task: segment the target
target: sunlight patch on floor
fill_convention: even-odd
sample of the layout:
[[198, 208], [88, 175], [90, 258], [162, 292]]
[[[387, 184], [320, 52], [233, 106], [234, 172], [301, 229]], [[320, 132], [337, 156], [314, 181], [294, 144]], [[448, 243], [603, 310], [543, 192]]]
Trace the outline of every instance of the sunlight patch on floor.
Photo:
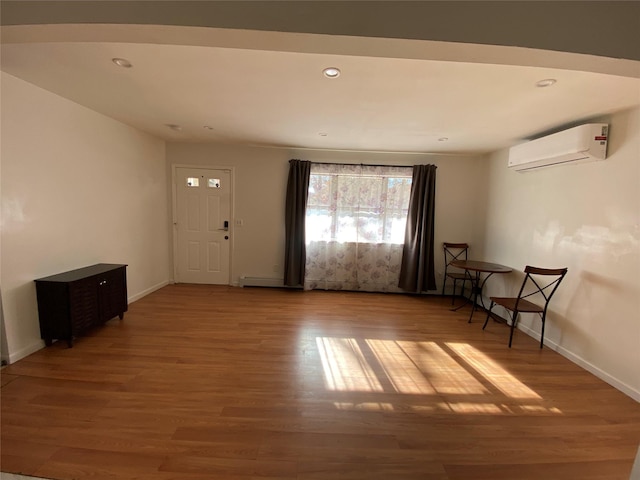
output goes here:
[[515, 399], [542, 399], [539, 395], [514, 377], [497, 363], [486, 355], [470, 345], [461, 343], [447, 343], [445, 345], [461, 357], [487, 380], [508, 397]]
[[366, 359], [356, 339], [350, 338], [341, 338], [319, 337], [316, 340], [322, 363], [326, 388], [331, 391], [368, 392], [380, 392], [384, 391], [375, 373]]
[[[329, 391], [342, 392], [358, 392], [374, 394], [396, 394], [409, 395], [395, 404], [379, 397], [356, 402], [333, 402], [335, 408], [343, 410], [382, 411], [392, 411], [401, 408], [429, 412], [438, 410], [466, 414], [510, 414], [517, 413], [542, 414], [563, 414], [558, 408], [543, 405], [543, 399], [534, 391], [511, 374], [492, 358], [467, 343], [444, 342], [441, 346], [435, 342], [419, 342], [379, 339], [360, 339], [344, 337], [315, 337], [322, 364], [325, 388]], [[504, 396], [504, 402], [483, 400], [484, 395], [493, 399], [498, 391]]]
[[[367, 340], [367, 342], [381, 342], [387, 352], [401, 358], [403, 366], [399, 369], [389, 369], [389, 374], [396, 377], [404, 369], [411, 369], [414, 373], [413, 378], [417, 380], [417, 384], [422, 385], [427, 381], [433, 391], [443, 394], [487, 394], [488, 390], [443, 349], [434, 342], [387, 341], [389, 340], [379, 341]], [[389, 358], [380, 356], [381, 363], [386, 366]], [[429, 393], [425, 391], [401, 391], [405, 393]], [[374, 349], [378, 353], [381, 344], [377, 343]]]
[[444, 410], [449, 409], [456, 413], [472, 413], [493, 414], [504, 413], [500, 406], [493, 403], [464, 402], [456, 403], [452, 402], [440, 404]]
[[344, 402], [334, 402], [334, 405], [337, 409], [342, 410], [370, 411], [385, 411], [387, 412], [395, 410], [393, 405], [389, 403], [365, 402], [358, 403]]
[[437, 392], [429, 380], [418, 366], [397, 342], [385, 340], [372, 340], [366, 339], [366, 344], [371, 350], [396, 392], [410, 394], [432, 394]]

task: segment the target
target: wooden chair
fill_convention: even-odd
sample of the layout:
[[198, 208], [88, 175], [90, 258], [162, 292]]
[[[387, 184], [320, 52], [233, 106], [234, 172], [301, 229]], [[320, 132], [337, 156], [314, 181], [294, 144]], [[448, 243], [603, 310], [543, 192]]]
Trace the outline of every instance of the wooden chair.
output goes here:
[[[444, 242], [443, 245], [445, 260], [445, 264], [442, 291], [443, 297], [445, 293], [445, 285], [448, 278], [453, 280], [452, 306], [454, 302], [457, 283], [458, 281], [462, 281], [461, 295], [464, 293], [465, 283], [472, 280], [466, 272], [462, 271], [456, 271], [455, 268], [450, 266], [450, 263], [455, 260], [467, 260], [467, 255], [469, 247], [468, 243], [454, 243]], [[455, 270], [451, 271], [452, 267]]]
[[[567, 268], [553, 269], [540, 268], [527, 265], [524, 271], [526, 275], [517, 297], [490, 297], [491, 302], [483, 328], [484, 331], [490, 318], [492, 309], [495, 305], [499, 305], [512, 312], [511, 323], [511, 328], [509, 342], [509, 348], [511, 348], [513, 335], [517, 322], [519, 313], [538, 313], [542, 321], [540, 344], [541, 349], [543, 346], [543, 341], [546, 315], [548, 306], [550, 301], [568, 270]], [[538, 306], [525, 298], [538, 294], [544, 299], [544, 306]], [[530, 292], [525, 294], [525, 291]]]

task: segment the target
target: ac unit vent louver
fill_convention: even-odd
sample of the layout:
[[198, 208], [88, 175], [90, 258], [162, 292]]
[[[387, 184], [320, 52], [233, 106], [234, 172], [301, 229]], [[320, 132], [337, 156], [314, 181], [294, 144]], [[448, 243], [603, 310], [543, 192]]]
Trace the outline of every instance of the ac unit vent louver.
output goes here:
[[582, 125], [518, 145], [510, 148], [508, 166], [520, 172], [529, 171], [549, 166], [596, 160], [605, 160], [607, 151], [608, 124], [600, 123]]

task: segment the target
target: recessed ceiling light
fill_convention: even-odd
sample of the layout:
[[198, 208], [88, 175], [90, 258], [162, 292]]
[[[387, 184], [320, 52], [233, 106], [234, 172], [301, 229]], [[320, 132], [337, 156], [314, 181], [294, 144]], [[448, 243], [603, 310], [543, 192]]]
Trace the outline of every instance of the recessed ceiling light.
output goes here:
[[541, 88], [546, 87], [553, 85], [557, 82], [557, 80], [552, 78], [548, 78], [550, 79], [544, 79], [537, 82], [536, 81], [536, 86]]
[[208, 125], [204, 125], [203, 128], [209, 130], [214, 130], [214, 128]]
[[133, 66], [132, 65], [128, 60], [121, 58], [113, 58], [112, 61], [115, 64], [121, 67], [126, 68], [130, 68]]
[[329, 135], [325, 132], [321, 132], [317, 135], [324, 137], [328, 136]]
[[442, 137], [438, 138], [438, 140], [439, 142], [443, 142], [448, 141], [448, 137]]
[[328, 67], [323, 70], [323, 74], [328, 78], [335, 78], [339, 77], [341, 72], [339, 68], [333, 67]]
[[182, 129], [183, 128], [179, 125], [175, 124], [165, 124], [165, 126], [172, 130], [177, 131], [181, 131]]

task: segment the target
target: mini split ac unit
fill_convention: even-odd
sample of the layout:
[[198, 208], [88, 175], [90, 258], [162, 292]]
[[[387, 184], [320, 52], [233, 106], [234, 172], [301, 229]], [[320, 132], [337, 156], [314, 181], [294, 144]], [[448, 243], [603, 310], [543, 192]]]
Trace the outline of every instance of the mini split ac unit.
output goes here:
[[549, 166], [593, 160], [602, 160], [606, 159], [608, 129], [608, 124], [600, 123], [582, 125], [547, 136], [530, 141], [510, 148], [508, 166], [518, 171], [529, 171]]

